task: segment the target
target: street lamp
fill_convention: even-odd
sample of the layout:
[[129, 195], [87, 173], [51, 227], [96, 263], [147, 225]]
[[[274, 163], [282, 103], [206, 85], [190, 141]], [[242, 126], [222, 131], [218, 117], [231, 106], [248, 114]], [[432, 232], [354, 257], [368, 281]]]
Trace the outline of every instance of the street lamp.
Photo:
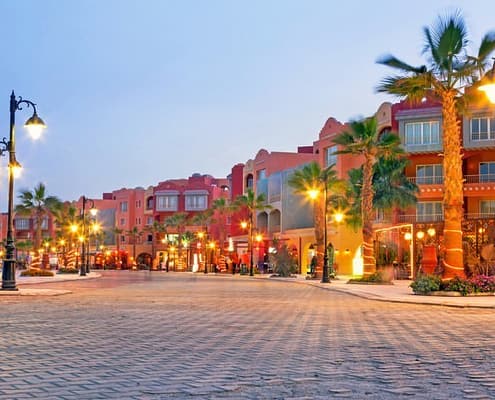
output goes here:
[[[80, 276], [86, 276], [87, 273], [89, 273], [89, 256], [86, 260], [85, 242], [86, 238], [86, 219], [85, 217], [86, 203], [90, 203], [90, 211], [91, 215], [96, 215], [97, 211], [94, 206], [94, 201], [82, 195], [82, 210], [81, 214], [82, 224], [82, 234], [80, 238], [81, 242], [81, 261]], [[88, 242], [88, 248], [89, 246], [89, 240]]]
[[197, 233], [198, 238], [200, 239], [200, 243], [203, 249], [204, 257], [204, 274], [206, 274], [208, 273], [207, 268], [207, 259], [206, 261], [207, 254], [206, 243], [207, 233], [201, 231]]
[[478, 90], [485, 92], [487, 96], [491, 103], [495, 103], [495, 61], [494, 61], [492, 69], [485, 74], [481, 81], [482, 85], [478, 86]]
[[39, 116], [37, 115], [36, 104], [28, 100], [22, 99], [22, 97], [17, 98], [13, 90], [10, 97], [10, 124], [9, 141], [5, 137], [0, 143], [0, 156], [5, 152], [9, 152], [9, 176], [8, 199], [8, 219], [6, 245], [6, 256], [3, 262], [2, 273], [2, 286], [1, 290], [17, 290], [15, 279], [16, 260], [15, 259], [15, 247], [13, 235], [13, 206], [15, 170], [21, 165], [16, 161], [15, 151], [15, 112], [22, 109], [23, 104], [33, 108], [33, 115], [26, 121], [25, 126], [33, 139], [38, 139], [46, 126]]
[[[321, 180], [323, 184], [323, 191], [324, 213], [324, 256], [323, 271], [321, 283], [330, 283], [329, 276], [329, 269], [327, 245], [327, 212], [328, 190], [328, 184], [327, 175], [328, 174], [324, 173]], [[308, 191], [309, 197], [314, 200], [318, 197], [320, 193], [320, 189], [312, 189]]]

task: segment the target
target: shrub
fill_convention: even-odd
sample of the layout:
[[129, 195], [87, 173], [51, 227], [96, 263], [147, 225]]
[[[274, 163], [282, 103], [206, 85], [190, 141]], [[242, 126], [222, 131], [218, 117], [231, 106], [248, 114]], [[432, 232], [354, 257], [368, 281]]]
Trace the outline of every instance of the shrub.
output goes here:
[[21, 272], [21, 276], [41, 277], [53, 277], [54, 275], [53, 271], [48, 270], [31, 268], [31, 269], [26, 270]]
[[469, 281], [473, 287], [473, 291], [477, 293], [491, 293], [495, 292], [495, 276], [478, 275], [469, 279]]
[[64, 268], [59, 268], [57, 272], [59, 274], [78, 274], [79, 272], [79, 270], [75, 268], [62, 267]]
[[429, 275], [420, 274], [416, 278], [410, 285], [410, 286], [415, 294], [428, 294], [433, 291], [437, 291], [441, 289], [442, 282], [440, 277], [433, 275]]
[[347, 282], [356, 283], [362, 282], [365, 283], [389, 283], [389, 281], [384, 278], [382, 271], [377, 271], [372, 274], [367, 276], [364, 276], [360, 278], [351, 279]]
[[456, 276], [450, 280], [443, 283], [442, 290], [459, 292], [464, 296], [475, 291], [472, 283], [468, 280], [460, 278]]
[[277, 252], [270, 255], [270, 260], [273, 264], [274, 273], [278, 274], [281, 277], [288, 277], [297, 271], [297, 261], [291, 253], [286, 245], [284, 244], [277, 249]]

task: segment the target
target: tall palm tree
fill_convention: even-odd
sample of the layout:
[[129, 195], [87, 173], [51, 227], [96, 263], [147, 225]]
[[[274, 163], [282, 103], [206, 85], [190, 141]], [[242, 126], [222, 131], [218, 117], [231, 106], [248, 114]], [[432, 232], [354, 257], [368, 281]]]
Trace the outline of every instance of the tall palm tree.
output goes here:
[[266, 203], [266, 198], [264, 193], [256, 194], [252, 189], [248, 189], [248, 190], [244, 195], [240, 195], [234, 200], [235, 206], [241, 209], [245, 209], [248, 213], [249, 229], [250, 260], [250, 266], [249, 275], [252, 276], [254, 275], [253, 258], [253, 240], [254, 218], [256, 215], [257, 211], [261, 211], [268, 210], [272, 208], [272, 206]]
[[204, 257], [204, 269], [205, 275], [207, 272], [206, 249], [206, 241], [208, 233], [208, 227], [211, 223], [213, 218], [213, 210], [210, 208], [205, 210], [194, 215], [191, 220], [193, 225], [199, 226], [204, 229], [204, 234], [205, 232], [203, 245]]
[[138, 238], [140, 238], [141, 237], [143, 232], [139, 230], [135, 225], [131, 230], [129, 230], [126, 232], [130, 237], [132, 241], [133, 247], [133, 259], [135, 263], [136, 261], [136, 246]]
[[445, 246], [444, 277], [464, 276], [462, 236], [463, 202], [463, 185], [461, 139], [460, 127], [457, 117], [457, 111], [465, 105], [467, 98], [464, 93], [464, 88], [476, 81], [488, 66], [490, 54], [495, 50], [495, 32], [490, 32], [483, 37], [476, 56], [470, 56], [468, 50], [469, 42], [465, 22], [459, 11], [444, 17], [439, 17], [433, 26], [424, 28], [425, 44], [423, 52], [427, 57], [427, 64], [417, 67], [412, 66], [391, 55], [385, 56], [378, 60], [379, 63], [398, 70], [398, 74], [384, 78], [377, 88], [378, 92], [383, 92], [406, 98], [414, 102], [426, 97], [434, 98], [441, 103], [442, 113], [444, 188], [443, 192], [444, 218], [444, 242]]
[[[153, 221], [153, 224], [146, 226], [145, 230], [151, 233], [152, 237], [151, 245], [152, 247], [151, 254], [152, 252], [152, 265], [155, 258], [156, 238], [156, 234], [165, 232], [165, 226], [158, 221]], [[150, 266], [153, 267], [153, 265]]]
[[47, 196], [46, 191], [46, 186], [42, 183], [40, 183], [31, 190], [25, 189], [20, 191], [18, 198], [21, 202], [15, 208], [15, 212], [21, 215], [28, 216], [34, 216], [35, 226], [35, 231], [34, 244], [35, 248], [39, 248], [42, 238], [42, 224], [44, 217], [51, 213], [56, 214], [62, 206], [61, 200], [55, 196]]
[[182, 263], [182, 235], [188, 222], [189, 217], [187, 212], [177, 212], [166, 218], [165, 224], [176, 229], [177, 233], [178, 259]]
[[120, 235], [124, 232], [123, 229], [119, 228], [116, 225], [111, 231], [113, 234], [115, 239], [116, 247], [116, 253], [117, 253], [115, 261], [116, 263], [116, 268], [119, 269], [121, 268], [120, 248], [120, 239], [121, 239]]
[[314, 232], [317, 249], [316, 250], [318, 270], [322, 271], [325, 248], [324, 237], [325, 223], [324, 218], [326, 206], [327, 211], [332, 200], [336, 200], [335, 194], [341, 191], [343, 184], [338, 178], [333, 164], [323, 170], [317, 162], [311, 162], [298, 169], [289, 177], [288, 184], [293, 188], [295, 193], [307, 196], [312, 192], [322, 194], [325, 190], [325, 184], [327, 193], [331, 193], [327, 198], [327, 204], [325, 204], [325, 196], [318, 194], [319, 201], [314, 201], [314, 211], [313, 215], [314, 221]]
[[219, 239], [220, 255], [223, 255], [225, 242], [227, 233], [226, 232], [227, 224], [227, 220], [237, 208], [235, 204], [230, 203], [228, 199], [222, 197], [214, 200], [212, 205], [212, 209], [215, 214], [215, 221], [219, 228]]
[[373, 237], [373, 205], [374, 191], [372, 183], [373, 177], [373, 169], [378, 157], [383, 156], [387, 156], [400, 153], [400, 140], [398, 136], [390, 132], [378, 133], [376, 118], [372, 117], [358, 121], [354, 121], [350, 123], [350, 130], [341, 133], [333, 139], [334, 143], [341, 147], [335, 154], [349, 154], [363, 157], [364, 162], [362, 167], [363, 173], [363, 178], [361, 192], [361, 213], [363, 244], [363, 271], [365, 276], [370, 275], [376, 271], [376, 263], [374, 254]]

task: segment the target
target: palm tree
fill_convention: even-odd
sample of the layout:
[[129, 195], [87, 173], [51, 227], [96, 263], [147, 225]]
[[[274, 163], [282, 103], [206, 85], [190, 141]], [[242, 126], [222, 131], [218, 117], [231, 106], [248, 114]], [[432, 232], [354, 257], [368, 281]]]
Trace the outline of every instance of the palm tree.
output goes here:
[[204, 240], [203, 244], [204, 258], [204, 272], [206, 275], [207, 271], [206, 250], [206, 241], [208, 233], [208, 225], [210, 225], [212, 221], [213, 215], [213, 210], [210, 208], [196, 214], [192, 217], [192, 221], [193, 225], [200, 226], [202, 229], [204, 226]]
[[325, 211], [325, 206], [327, 209], [332, 200], [336, 201], [335, 193], [341, 191], [343, 184], [337, 177], [333, 164], [325, 169], [321, 169], [320, 165], [316, 162], [311, 162], [298, 169], [289, 177], [288, 184], [293, 188], [295, 193], [307, 196], [313, 194], [320, 194], [324, 192], [326, 186], [326, 191], [330, 193], [330, 196], [327, 196], [327, 204], [325, 204], [325, 196], [317, 196], [322, 200], [314, 203], [314, 211], [313, 215], [314, 221], [314, 232], [317, 249], [317, 264], [322, 271], [326, 242], [325, 244], [325, 223], [324, 219]]
[[364, 275], [370, 275], [376, 271], [376, 263], [374, 254], [373, 237], [373, 205], [374, 191], [372, 182], [373, 178], [373, 169], [378, 157], [383, 156], [387, 156], [400, 153], [400, 140], [398, 136], [390, 132], [378, 133], [376, 118], [372, 117], [359, 121], [354, 121], [350, 123], [350, 130], [341, 133], [333, 139], [334, 143], [341, 147], [335, 154], [349, 154], [362, 157], [364, 161], [362, 168], [363, 174], [361, 193], [361, 213], [363, 244], [363, 265]]
[[15, 207], [15, 212], [21, 215], [28, 216], [34, 216], [35, 226], [35, 230], [34, 245], [37, 250], [41, 244], [42, 236], [42, 225], [44, 217], [51, 213], [56, 214], [62, 206], [61, 200], [55, 196], [46, 196], [46, 186], [42, 183], [40, 183], [31, 190], [25, 189], [20, 191], [18, 198], [21, 203]]
[[459, 11], [445, 17], [439, 17], [435, 25], [424, 28], [425, 44], [423, 53], [427, 55], [427, 65], [416, 67], [410, 65], [389, 54], [378, 60], [379, 63], [398, 70], [398, 75], [385, 77], [376, 89], [380, 92], [389, 93], [415, 102], [425, 97], [433, 98], [441, 102], [442, 112], [444, 191], [443, 192], [444, 216], [444, 240], [445, 248], [444, 277], [464, 276], [462, 236], [463, 202], [463, 187], [461, 137], [457, 113], [466, 103], [467, 98], [464, 92], [464, 88], [476, 81], [487, 67], [490, 55], [495, 49], [495, 32], [490, 32], [484, 36], [476, 56], [470, 56], [468, 52], [468, 39], [466, 25]]
[[246, 194], [237, 196], [237, 197], [234, 201], [236, 207], [246, 210], [248, 214], [249, 228], [250, 262], [250, 276], [254, 276], [253, 263], [253, 236], [254, 218], [257, 211], [262, 211], [273, 208], [268, 204], [266, 204], [266, 198], [263, 192], [257, 195], [256, 195], [252, 189], [248, 189]]
[[129, 230], [126, 232], [130, 237], [132, 241], [133, 247], [133, 259], [135, 263], [136, 261], [136, 246], [138, 238], [140, 238], [143, 232], [139, 230], [135, 225], [131, 230]]
[[215, 221], [219, 227], [219, 240], [220, 254], [222, 257], [226, 238], [226, 230], [227, 220], [237, 208], [233, 203], [230, 203], [228, 199], [222, 197], [215, 200], [213, 202], [212, 208], [216, 216]]
[[182, 263], [182, 245], [181, 247], [182, 235], [187, 224], [188, 218], [188, 213], [184, 212], [177, 212], [167, 218], [166, 219], [165, 224], [168, 226], [175, 227], [177, 232], [178, 240], [177, 238], [178, 254], [178, 260]]
[[156, 235], [157, 233], [161, 233], [165, 231], [165, 226], [158, 221], [153, 221], [153, 224], [146, 227], [145, 230], [151, 233], [152, 237], [151, 245], [152, 247], [151, 254], [152, 252], [152, 263], [151, 267], [153, 267], [153, 261], [155, 258], [155, 247]]
[[116, 245], [116, 253], [117, 253], [115, 261], [116, 263], [116, 268], [119, 269], [121, 268], [120, 251], [120, 241], [121, 237], [119, 236], [123, 233], [123, 229], [119, 228], [116, 225], [111, 231], [113, 234], [115, 239]]

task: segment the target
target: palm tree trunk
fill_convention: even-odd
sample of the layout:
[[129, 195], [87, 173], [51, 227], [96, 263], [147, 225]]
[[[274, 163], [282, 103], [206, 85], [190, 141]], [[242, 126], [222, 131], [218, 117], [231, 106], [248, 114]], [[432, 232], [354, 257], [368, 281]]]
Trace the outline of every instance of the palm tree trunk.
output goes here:
[[315, 270], [315, 277], [321, 278], [323, 273], [324, 255], [325, 248], [324, 241], [324, 220], [324, 199], [321, 195], [321, 201], [315, 201], [314, 206], [314, 222], [315, 230], [316, 250], [317, 264]]
[[447, 91], [442, 94], [443, 138], [444, 157], [443, 161], [444, 177], [444, 194], [443, 198], [444, 208], [444, 245], [445, 249], [444, 264], [444, 278], [451, 278], [455, 276], [464, 277], [463, 253], [462, 244], [463, 194], [462, 159], [460, 137], [460, 129], [455, 106], [455, 91]]
[[373, 237], [373, 189], [372, 185], [373, 171], [373, 157], [367, 155], [363, 168], [363, 182], [361, 203], [362, 215], [363, 255], [363, 272], [364, 276], [368, 276], [372, 274], [376, 271], [376, 262], [374, 254]]

